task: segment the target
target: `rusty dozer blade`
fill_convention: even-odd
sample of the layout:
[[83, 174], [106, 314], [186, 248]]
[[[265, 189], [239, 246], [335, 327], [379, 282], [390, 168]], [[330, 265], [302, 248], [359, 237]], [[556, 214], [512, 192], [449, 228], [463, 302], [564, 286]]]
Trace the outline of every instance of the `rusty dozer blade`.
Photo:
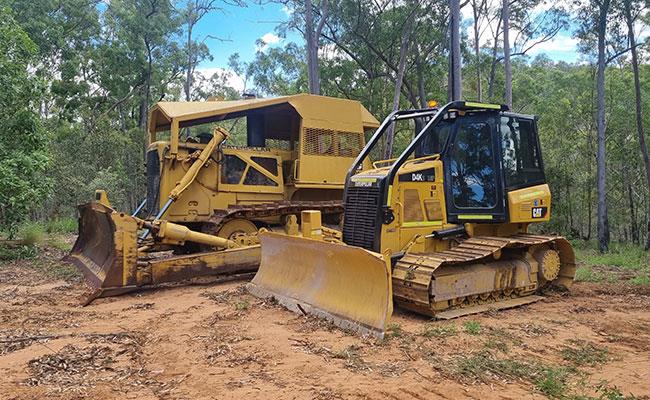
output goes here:
[[317, 240], [268, 232], [260, 235], [262, 250], [262, 258], [259, 270], [248, 287], [249, 292], [258, 297], [266, 298], [272, 297], [291, 311], [304, 314], [312, 314], [330, 321], [342, 328], [382, 338], [393, 308], [391, 284], [390, 262], [381, 255], [356, 247]]
[[95, 292], [93, 298], [101, 296], [102, 292], [110, 288], [110, 294], [115, 295], [129, 291], [136, 283], [137, 249], [137, 235], [138, 225], [136, 219], [123, 213], [117, 213], [111, 208], [97, 202], [78, 205], [79, 215], [79, 234], [70, 254], [63, 259], [72, 263], [82, 271], [86, 280]]
[[63, 260], [73, 263], [82, 271], [93, 292], [84, 303], [88, 304], [96, 298], [114, 296], [163, 283], [178, 282], [198, 277], [251, 272], [258, 269], [261, 253], [259, 245], [209, 252], [164, 258], [150, 258], [144, 259], [139, 257], [137, 239], [138, 219], [124, 213], [118, 212], [98, 202], [93, 202], [78, 206], [80, 214], [79, 225], [79, 235], [69, 255]]

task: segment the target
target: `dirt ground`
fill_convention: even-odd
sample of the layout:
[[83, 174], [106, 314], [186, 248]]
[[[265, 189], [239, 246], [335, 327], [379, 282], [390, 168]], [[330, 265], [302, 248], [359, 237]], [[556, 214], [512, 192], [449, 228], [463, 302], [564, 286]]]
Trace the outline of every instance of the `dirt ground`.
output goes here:
[[86, 308], [79, 305], [87, 290], [79, 278], [55, 279], [47, 268], [61, 268], [57, 260], [63, 253], [52, 250], [36, 259], [0, 263], [0, 398], [5, 399], [253, 399], [529, 399], [548, 398], [599, 399], [650, 398], [650, 288], [617, 283], [578, 283], [570, 293], [548, 293], [544, 301], [520, 308], [461, 318], [453, 321], [433, 321], [397, 309], [387, 339], [381, 341], [349, 334], [318, 320], [290, 313], [277, 305], [266, 303], [247, 294], [242, 281], [160, 289], [96, 301]]

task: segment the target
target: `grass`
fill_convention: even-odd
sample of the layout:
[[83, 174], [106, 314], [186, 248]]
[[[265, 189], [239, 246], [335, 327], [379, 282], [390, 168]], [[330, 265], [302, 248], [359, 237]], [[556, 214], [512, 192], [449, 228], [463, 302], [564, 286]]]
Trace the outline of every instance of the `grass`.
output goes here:
[[77, 233], [78, 229], [78, 224], [77, 219], [68, 217], [64, 217], [66, 218], [61, 218], [50, 220], [45, 223], [45, 231], [48, 233], [61, 233], [59, 234], [68, 233]]
[[465, 332], [472, 335], [479, 335], [481, 332], [481, 326], [479, 322], [477, 321], [468, 321], [463, 324], [463, 325]]
[[559, 398], [564, 397], [567, 390], [568, 380], [571, 370], [564, 367], [544, 367], [539, 372], [539, 377], [534, 379], [534, 384], [539, 391], [551, 398]]
[[609, 386], [608, 382], [604, 381], [597, 386], [597, 391], [600, 395], [599, 394], [598, 400], [633, 400], [637, 398], [634, 395], [626, 396], [615, 386]]
[[599, 271], [594, 270], [591, 266], [583, 266], [576, 269], [575, 278], [576, 281], [591, 282], [601, 282], [605, 280], [605, 274]]
[[41, 243], [44, 241], [45, 233], [45, 229], [43, 225], [39, 223], [35, 222], [29, 222], [22, 225], [18, 230], [18, 237], [22, 240], [23, 244], [29, 246], [33, 246]]
[[60, 237], [52, 235], [48, 237], [47, 241], [47, 245], [51, 247], [53, 247], [59, 250], [67, 252], [71, 250], [72, 248], [72, 243], [67, 242]]
[[648, 274], [640, 274], [630, 280], [631, 283], [637, 285], [650, 285], [650, 275]]
[[572, 368], [547, 366], [533, 361], [527, 362], [511, 359], [500, 359], [496, 357], [489, 351], [485, 350], [469, 356], [461, 356], [455, 360], [454, 365], [455, 372], [460, 375], [482, 381], [486, 381], [489, 376], [495, 376], [502, 379], [519, 379], [528, 381], [534, 384], [537, 390], [551, 398], [563, 398], [568, 388], [568, 380], [572, 371]]
[[244, 311], [249, 309], [250, 308], [250, 304], [249, 302], [245, 300], [241, 300], [234, 303], [234, 308], [238, 311]]
[[27, 259], [31, 259], [35, 258], [38, 254], [38, 248], [35, 246], [22, 245], [16, 246], [8, 246], [0, 245], [0, 261], [11, 261]]
[[399, 324], [395, 323], [389, 323], [386, 329], [385, 339], [396, 338], [404, 336], [404, 332], [402, 328]]
[[642, 247], [628, 244], [621, 244], [613, 243], [610, 248], [609, 252], [602, 254], [595, 248], [578, 245], [575, 248], [576, 258], [587, 266], [614, 266], [630, 270], [638, 270], [646, 268], [650, 259], [648, 255]]
[[423, 330], [421, 335], [428, 338], [433, 337], [440, 338], [449, 337], [453, 336], [457, 334], [457, 330], [456, 326], [452, 324], [444, 325], [434, 325], [428, 324], [423, 326]]
[[575, 366], [595, 366], [599, 364], [606, 363], [610, 358], [609, 350], [605, 347], [579, 339], [572, 339], [568, 341], [569, 345], [564, 347], [561, 351], [561, 354], [564, 360], [569, 362]]
[[611, 243], [610, 250], [606, 253], [600, 253], [592, 242], [572, 241], [577, 259], [581, 265], [576, 271], [575, 281], [592, 282], [603, 282], [614, 283], [619, 281], [620, 275], [613, 271], [608, 273], [603, 267], [612, 267], [615, 270], [631, 271], [633, 276], [628, 282], [637, 285], [650, 285], [650, 253], [645, 251], [641, 246], [623, 243]]
[[65, 263], [52, 262], [54, 263], [42, 263], [32, 266], [36, 269], [42, 272], [46, 275], [54, 279], [58, 279], [66, 281], [73, 281], [80, 278], [81, 275], [78, 269], [72, 265]]

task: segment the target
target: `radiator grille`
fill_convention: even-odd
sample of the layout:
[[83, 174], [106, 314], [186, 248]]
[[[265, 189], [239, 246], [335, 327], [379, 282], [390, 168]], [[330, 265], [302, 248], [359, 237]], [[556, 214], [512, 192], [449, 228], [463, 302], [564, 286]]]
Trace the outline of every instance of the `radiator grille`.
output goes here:
[[354, 132], [339, 131], [327, 129], [311, 128], [304, 128], [304, 146], [303, 153], [307, 155], [332, 156], [339, 157], [354, 157], [363, 149], [363, 134]]
[[346, 244], [356, 246], [375, 251], [375, 238], [378, 233], [377, 231], [381, 222], [379, 218], [381, 192], [379, 187], [349, 187], [346, 194], [344, 218], [343, 240]]
[[160, 169], [159, 158], [157, 150], [152, 150], [147, 153], [146, 162], [147, 195], [146, 208], [147, 215], [151, 217], [157, 214], [159, 207], [160, 177]]

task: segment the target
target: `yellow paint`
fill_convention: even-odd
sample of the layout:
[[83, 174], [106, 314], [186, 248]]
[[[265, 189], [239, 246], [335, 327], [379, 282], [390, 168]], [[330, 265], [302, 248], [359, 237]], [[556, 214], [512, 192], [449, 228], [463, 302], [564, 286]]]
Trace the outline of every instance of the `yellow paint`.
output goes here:
[[354, 182], [363, 182], [372, 183], [376, 182], [378, 178], [372, 177], [354, 177], [350, 179]]
[[484, 214], [485, 215], [475, 214], [477, 215], [471, 214], [473, 215], [460, 215], [459, 214], [458, 219], [463, 220], [490, 220], [494, 219], [492, 215]]
[[497, 104], [493, 104], [474, 102], [465, 102], [465, 106], [468, 107], [483, 108], [500, 110], [501, 106]]
[[[262, 247], [262, 260], [258, 271], [252, 282], [251, 293], [264, 297], [272, 295], [282, 304], [296, 312], [305, 311], [331, 320], [337, 325], [366, 333], [382, 335], [392, 313], [392, 296], [390, 260], [377, 253], [370, 252], [353, 246], [267, 232], [260, 235]], [[295, 304], [300, 304], [300, 310]]]
[[406, 222], [402, 223], [402, 227], [423, 227], [438, 226], [442, 226], [444, 222], [440, 221], [424, 221], [422, 222]]
[[[258, 204], [288, 200], [341, 200], [347, 172], [354, 159], [365, 143], [364, 130], [378, 127], [378, 121], [357, 101], [303, 94], [276, 98], [227, 101], [187, 102], [159, 102], [150, 111], [148, 151], [156, 151], [159, 157], [160, 183], [158, 197], [161, 208], [171, 194], [177, 199], [164, 216], [173, 222], [194, 222], [208, 220], [216, 210], [222, 210], [234, 205]], [[292, 141], [292, 149], [233, 147], [213, 141], [207, 144], [179, 140], [180, 128], [235, 117], [245, 117], [252, 111], [265, 115], [265, 132], [268, 137]], [[236, 156], [245, 166], [237, 183], [228, 183], [220, 178], [225, 164], [219, 161], [226, 156]], [[244, 184], [248, 172], [262, 174], [271, 184]], [[255, 161], [257, 157], [275, 159], [277, 175]], [[157, 132], [169, 131], [169, 139], [160, 141]], [[363, 165], [368, 170], [371, 164], [369, 159]], [[358, 148], [350, 147], [350, 143], [358, 143]], [[311, 144], [310, 149], [304, 145], [309, 139]], [[324, 135], [323, 141], [318, 135]]]
[[[550, 220], [551, 210], [551, 201], [552, 199], [550, 189], [547, 184], [535, 186], [511, 191], [507, 194], [510, 223], [546, 222]], [[533, 208], [539, 208], [544, 207], [547, 213], [541, 218], [533, 218]], [[534, 204], [537, 200], [537, 205]]]

